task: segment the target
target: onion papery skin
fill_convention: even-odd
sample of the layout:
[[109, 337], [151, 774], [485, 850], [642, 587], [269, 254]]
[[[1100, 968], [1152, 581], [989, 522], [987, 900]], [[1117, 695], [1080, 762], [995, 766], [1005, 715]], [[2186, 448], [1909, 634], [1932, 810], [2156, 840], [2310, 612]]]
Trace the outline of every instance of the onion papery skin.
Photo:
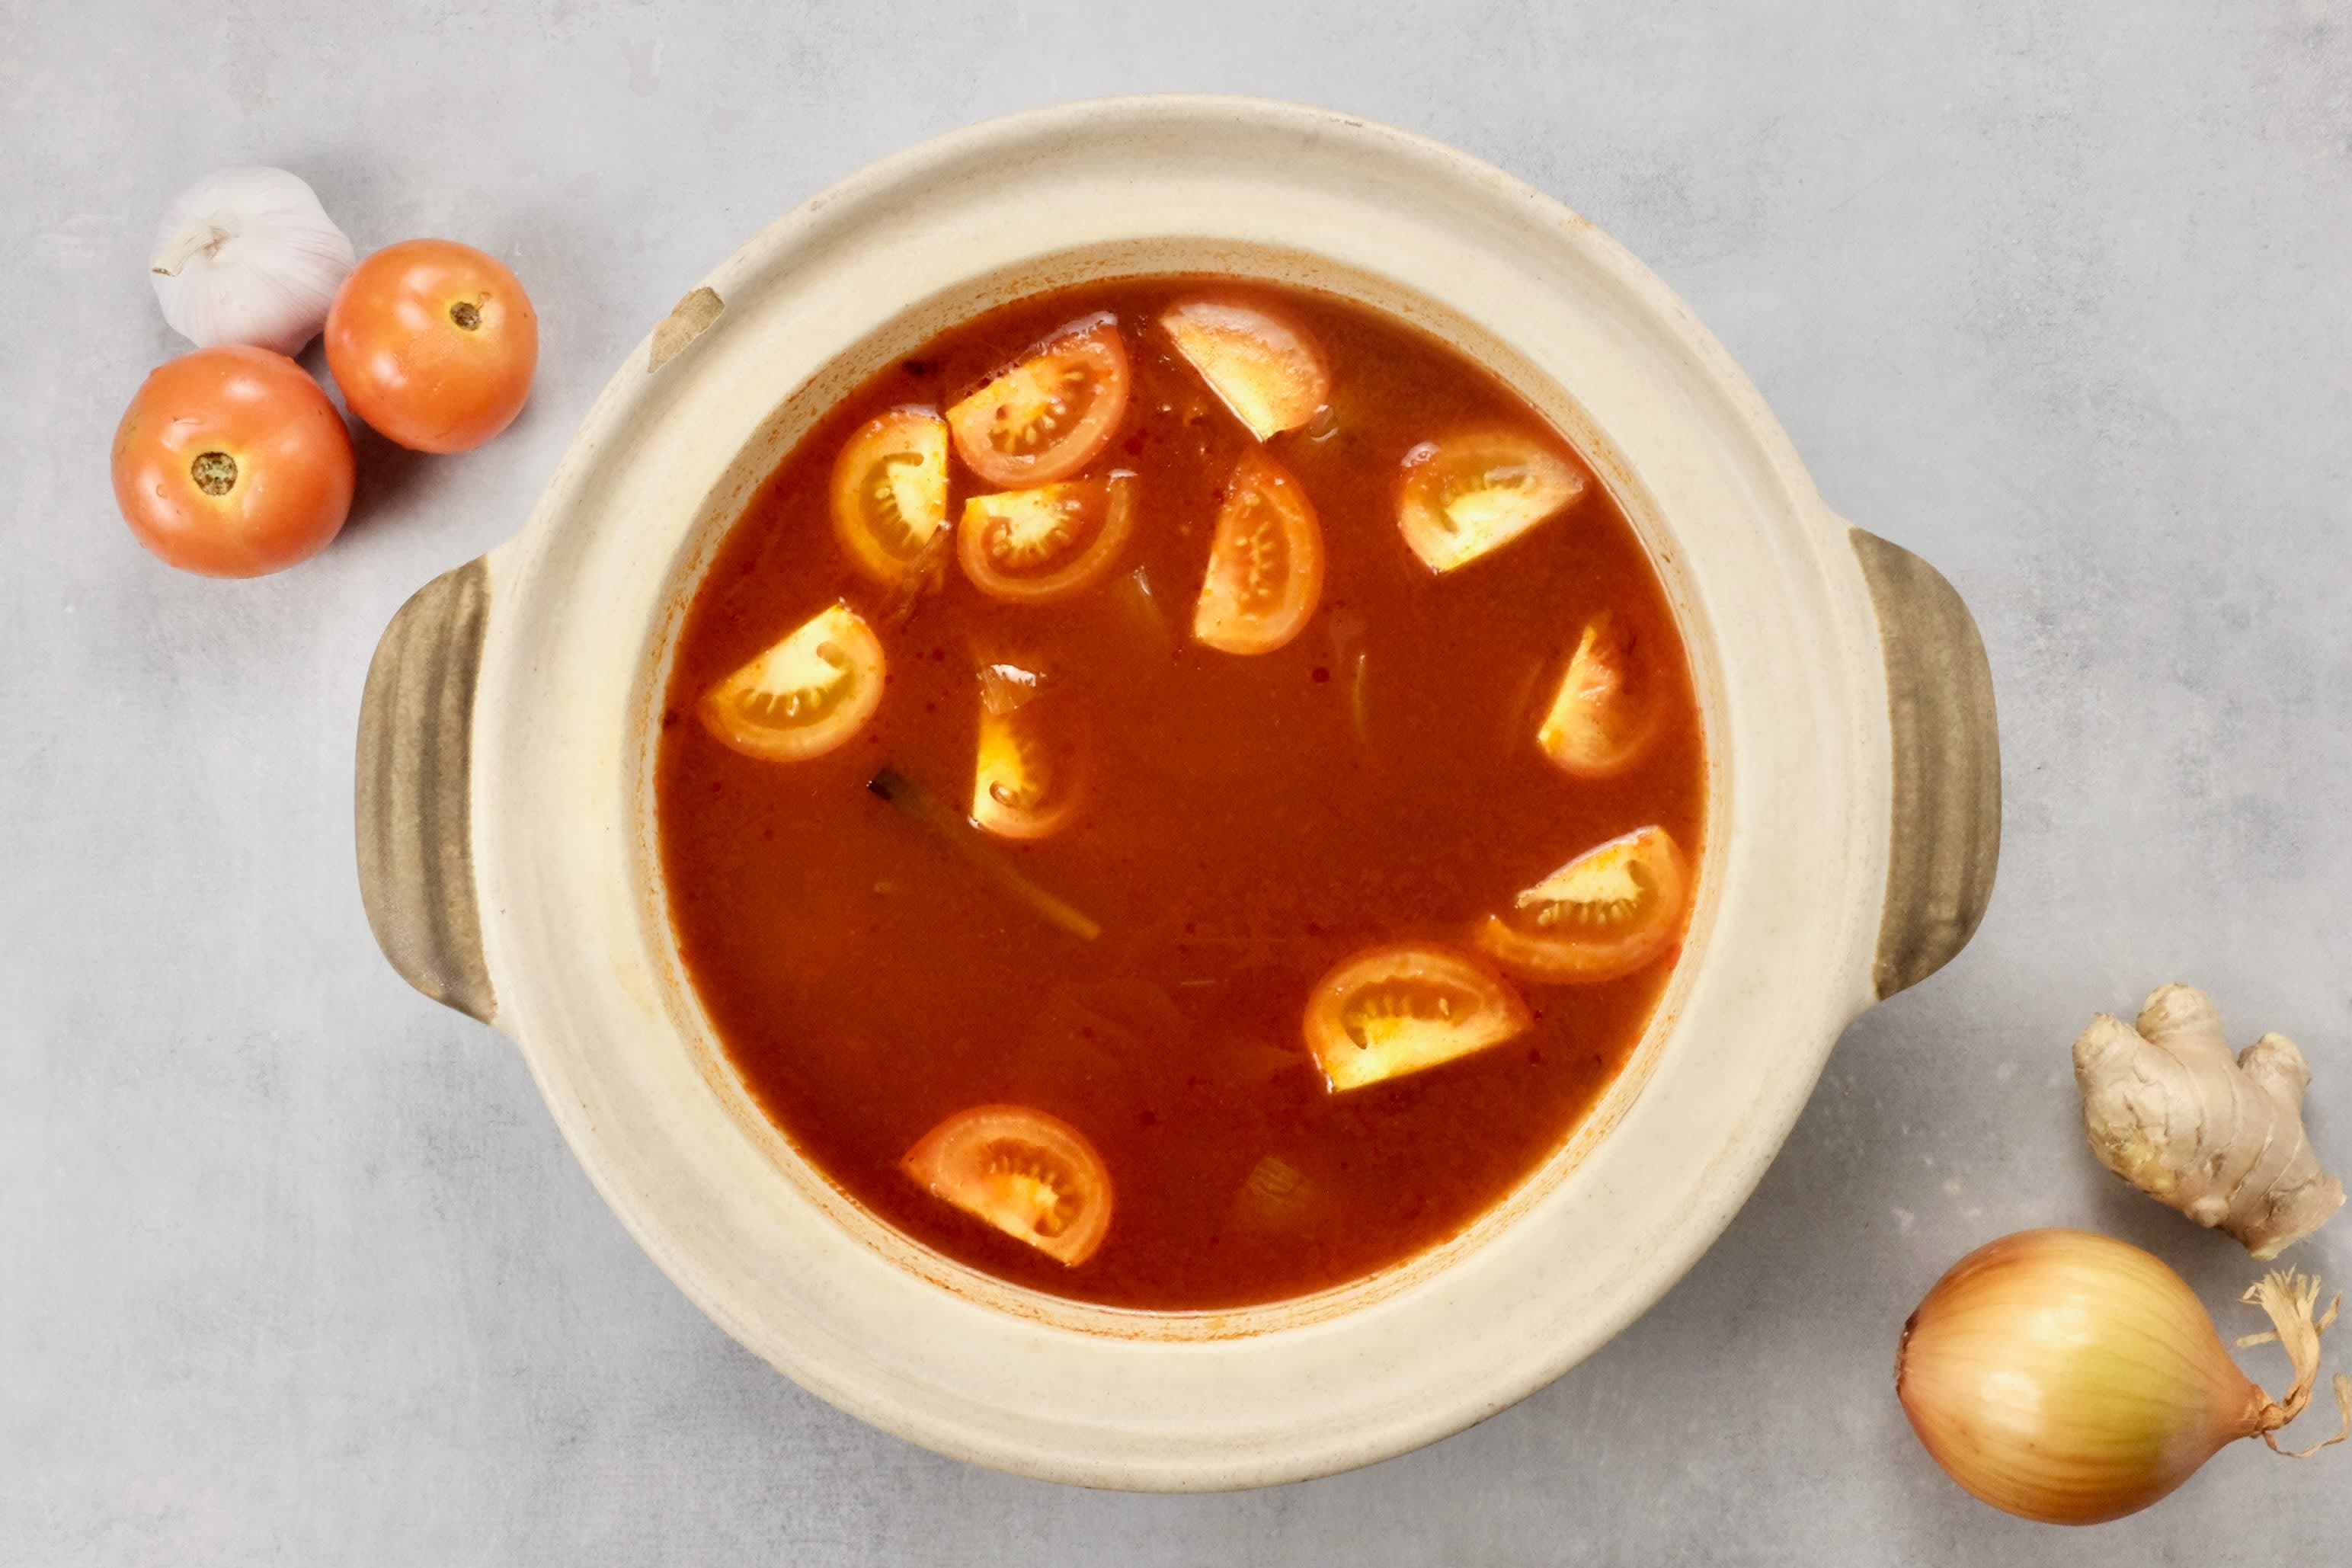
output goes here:
[[2003, 1237], [1961, 1258], [1933, 1288], [1906, 1326], [1896, 1368], [1897, 1395], [1927, 1452], [1967, 1490], [1990, 1505], [2023, 1518], [2056, 1524], [2094, 1524], [2136, 1512], [2173, 1491], [2224, 1445], [2260, 1431], [2267, 1397], [2236, 1367], [2201, 1302], [2175, 1271], [2140, 1248], [2088, 1232], [2049, 1228]]

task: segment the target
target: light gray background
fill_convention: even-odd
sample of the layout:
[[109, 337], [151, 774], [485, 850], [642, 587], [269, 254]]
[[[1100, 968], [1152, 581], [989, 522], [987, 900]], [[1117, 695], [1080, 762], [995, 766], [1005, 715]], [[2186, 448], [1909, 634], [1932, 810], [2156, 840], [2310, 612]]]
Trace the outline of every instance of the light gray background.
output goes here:
[[[2352, 487], [2352, 31], [2335, 0], [1488, 4], [757, 3], [320, 5], [0, 0], [0, 1561], [11, 1564], [886, 1564], [2223, 1563], [2341, 1562], [2352, 1534], [2352, 1449], [2293, 1468], [2245, 1445], [2149, 1515], [2090, 1534], [2019, 1525], [1967, 1500], [1923, 1458], [1889, 1389], [1897, 1327], [1943, 1265], [1993, 1235], [2046, 1222], [2099, 1225], [2158, 1248], [2240, 1330], [2243, 1255], [2115, 1185], [2081, 1149], [2065, 1047], [2086, 1016], [2176, 976], [2213, 988], [2240, 1035], [2283, 1028], [2311, 1050], [2319, 1140], [2352, 1164], [2347, 487]], [[412, 588], [514, 532], [610, 367], [698, 276], [761, 224], [875, 157], [982, 117], [1076, 96], [1210, 89], [1302, 99], [1404, 125], [1486, 156], [1592, 216], [1680, 289], [1763, 388], [1836, 508], [1941, 564], [1978, 611], [2000, 685], [2009, 799], [2000, 893], [1978, 942], [1945, 974], [1853, 1026], [1783, 1155], [1725, 1240], [1655, 1311], [1579, 1372], [1475, 1431], [1367, 1472], [1256, 1495], [1151, 1500], [1064, 1490], [939, 1460], [838, 1415], [733, 1346], [644, 1259], [587, 1186], [502, 1039], [408, 993], [375, 954], [356, 899], [349, 821], [353, 710], [376, 633]], [[364, 249], [423, 232], [490, 247], [526, 279], [545, 323], [540, 384], [520, 425], [476, 455], [420, 460], [362, 437], [362, 497], [345, 539], [302, 570], [247, 585], [177, 576], [142, 556], [115, 518], [105, 471], [110, 428], [145, 369], [173, 353], [142, 269], [165, 198], [210, 166], [250, 160], [299, 170]], [[2352, 1272], [2352, 1221], [2340, 1221], [2303, 1261]]]

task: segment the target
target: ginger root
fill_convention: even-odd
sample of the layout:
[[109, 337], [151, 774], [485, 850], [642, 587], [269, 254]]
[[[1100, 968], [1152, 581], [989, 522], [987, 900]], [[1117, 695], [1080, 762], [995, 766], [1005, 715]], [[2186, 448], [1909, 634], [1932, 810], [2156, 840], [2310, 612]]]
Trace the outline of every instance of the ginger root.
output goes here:
[[2345, 1187], [2321, 1167], [2303, 1127], [2301, 1107], [2311, 1075], [2299, 1047], [2281, 1034], [2265, 1034], [2233, 1059], [2215, 1006], [2204, 993], [2185, 985], [2168, 984], [2149, 995], [2134, 1027], [2107, 1014], [2097, 1016], [2074, 1044], [2074, 1059], [2090, 1145], [2104, 1165], [2141, 1191], [2209, 1227], [2218, 1227], [2244, 1245], [2256, 1259], [2268, 1259], [2314, 1232], [2345, 1202]]

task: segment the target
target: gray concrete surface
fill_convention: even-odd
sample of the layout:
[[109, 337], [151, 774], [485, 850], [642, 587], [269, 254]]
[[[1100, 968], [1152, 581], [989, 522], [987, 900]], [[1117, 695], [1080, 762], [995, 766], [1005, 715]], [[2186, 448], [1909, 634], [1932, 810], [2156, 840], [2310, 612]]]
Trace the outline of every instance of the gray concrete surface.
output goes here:
[[[0, 0], [0, 1563], [54, 1565], [901, 1564], [2166, 1563], [2341, 1563], [2352, 1533], [2347, 1449], [2299, 1467], [2234, 1450], [2155, 1512], [2090, 1534], [2019, 1525], [1968, 1501], [1922, 1458], [1889, 1392], [1896, 1328], [1944, 1264], [1994, 1234], [2043, 1222], [2100, 1225], [2159, 1249], [2221, 1307], [2252, 1273], [2241, 1254], [2114, 1185], [2080, 1149], [2064, 1047], [2086, 1016], [2176, 976], [2215, 989], [2241, 1034], [2283, 1028], [2311, 1048], [2318, 1137], [2352, 1163], [2351, 816], [2352, 555], [2352, 26], [2336, 0], [1481, 4], [743, 3], [722, 8], [585, 0], [321, 6]], [[874, 157], [980, 117], [1079, 95], [1178, 88], [1264, 93], [1337, 106], [1449, 140], [1559, 195], [1645, 257], [1722, 336], [1776, 406], [1834, 506], [1940, 563], [1978, 609], [1998, 677], [2008, 763], [2007, 854], [1991, 918], [1961, 963], [1853, 1027], [1783, 1156], [1726, 1239], [1654, 1312], [1579, 1372], [1473, 1432], [1367, 1472], [1255, 1495], [1165, 1500], [1088, 1494], [964, 1468], [863, 1428], [766, 1370], [697, 1314], [622, 1234], [564, 1151], [513, 1050], [407, 992], [374, 953], [356, 898], [350, 835], [352, 723], [367, 652], [411, 588], [513, 532], [611, 365], [688, 285], [757, 226]], [[364, 442], [362, 500], [345, 540], [299, 572], [243, 586], [174, 576], [140, 554], [115, 518], [105, 475], [110, 427], [146, 367], [174, 353], [141, 269], [162, 203], [196, 173], [246, 160], [302, 171], [363, 247], [436, 232], [495, 249], [528, 281], [546, 323], [541, 382], [521, 424], [478, 454], [428, 461]], [[2352, 1271], [2352, 1220], [2303, 1254], [2327, 1274]]]

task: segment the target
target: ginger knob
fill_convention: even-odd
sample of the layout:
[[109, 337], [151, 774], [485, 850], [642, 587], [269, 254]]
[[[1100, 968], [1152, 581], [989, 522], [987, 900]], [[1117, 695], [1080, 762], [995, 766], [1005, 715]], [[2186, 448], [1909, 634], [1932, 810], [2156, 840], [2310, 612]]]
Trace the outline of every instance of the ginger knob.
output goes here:
[[2134, 1026], [2103, 1013], [2074, 1042], [2074, 1058], [2090, 1146], [2106, 1167], [2148, 1195], [2242, 1242], [2257, 1259], [2267, 1259], [2316, 1230], [2345, 1201], [2345, 1188], [2319, 1164], [2303, 1125], [2302, 1104], [2311, 1074], [2300, 1049], [2284, 1035], [2267, 1034], [2232, 1058], [2215, 1006], [2204, 992], [2170, 984], [2150, 994]]

